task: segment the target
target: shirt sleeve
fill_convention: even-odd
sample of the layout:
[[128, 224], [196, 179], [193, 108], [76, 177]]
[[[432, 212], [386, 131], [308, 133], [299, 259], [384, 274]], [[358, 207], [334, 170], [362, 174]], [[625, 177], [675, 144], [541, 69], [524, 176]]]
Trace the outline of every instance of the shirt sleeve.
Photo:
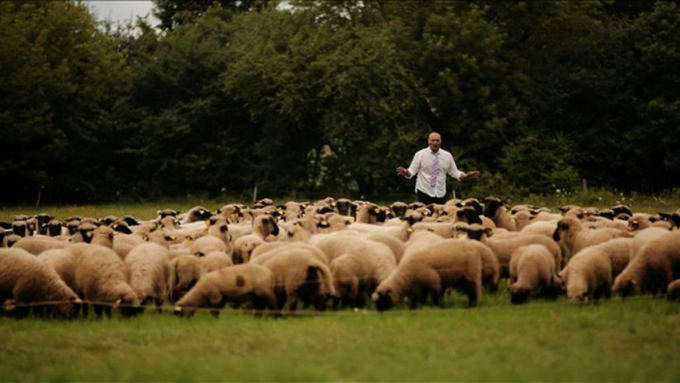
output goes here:
[[451, 155], [450, 158], [451, 165], [448, 172], [449, 175], [457, 180], [461, 180], [460, 179], [462, 171], [458, 169], [456, 164], [455, 161]]
[[421, 160], [420, 162], [421, 153], [420, 152], [416, 152], [408, 169], [406, 170], [408, 170], [410, 174], [405, 178], [410, 179], [419, 172]]

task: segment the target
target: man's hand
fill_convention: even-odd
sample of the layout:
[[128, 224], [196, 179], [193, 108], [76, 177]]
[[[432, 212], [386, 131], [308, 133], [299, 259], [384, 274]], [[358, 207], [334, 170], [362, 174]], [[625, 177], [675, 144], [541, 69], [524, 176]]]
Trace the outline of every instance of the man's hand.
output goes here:
[[479, 177], [481, 173], [477, 170], [473, 170], [466, 173], [462, 173], [460, 177], [461, 180], [475, 178]]
[[404, 168], [405, 167], [398, 166], [396, 169], [398, 175], [401, 176], [408, 177], [411, 175], [408, 169]]

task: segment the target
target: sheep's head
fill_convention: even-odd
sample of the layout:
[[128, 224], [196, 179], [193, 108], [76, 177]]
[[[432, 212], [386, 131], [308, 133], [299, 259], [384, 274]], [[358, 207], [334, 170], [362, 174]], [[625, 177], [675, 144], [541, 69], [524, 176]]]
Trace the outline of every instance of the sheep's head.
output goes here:
[[60, 221], [56, 220], [51, 220], [47, 225], [48, 234], [53, 237], [61, 234], [62, 227], [62, 223]]
[[385, 311], [393, 307], [400, 301], [400, 297], [398, 293], [391, 287], [383, 285], [377, 288], [371, 297], [375, 303], [377, 311]]
[[488, 197], [484, 199], [484, 210], [483, 215], [492, 218], [496, 215], [497, 211], [502, 207], [504, 203], [500, 199], [493, 197]]
[[490, 237], [492, 234], [492, 228], [486, 228], [479, 224], [472, 224], [468, 226], [467, 235], [468, 238], [473, 240], [482, 241], [485, 237]]
[[577, 218], [573, 217], [565, 217], [559, 221], [555, 230], [553, 233], [553, 239], [557, 242], [563, 238], [578, 230], [581, 226], [580, 222]]
[[611, 290], [615, 293], [617, 293], [623, 298], [634, 295], [639, 292], [639, 286], [637, 281], [625, 274], [620, 274], [616, 279]]
[[408, 207], [405, 203], [401, 202], [394, 202], [390, 207], [392, 211], [396, 217], [403, 217]]
[[508, 290], [510, 294], [511, 298], [511, 303], [516, 305], [517, 304], [523, 304], [527, 302], [530, 294], [530, 290], [525, 287], [519, 286], [516, 284], [512, 284], [514, 285], [509, 286]]
[[16, 221], [12, 223], [12, 227], [13, 233], [21, 237], [25, 237], [26, 235], [27, 229], [27, 225], [25, 221]]
[[456, 216], [459, 221], [466, 222], [471, 224], [473, 223], [482, 224], [482, 221], [477, 212], [474, 208], [470, 207], [466, 207], [461, 209], [456, 212]]

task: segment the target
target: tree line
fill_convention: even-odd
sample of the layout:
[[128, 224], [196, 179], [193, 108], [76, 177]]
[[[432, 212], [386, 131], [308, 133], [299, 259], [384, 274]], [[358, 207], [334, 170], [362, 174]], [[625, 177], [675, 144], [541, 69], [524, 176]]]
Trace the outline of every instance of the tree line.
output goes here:
[[154, 0], [158, 26], [142, 18], [127, 27], [98, 22], [85, 5], [77, 1], [49, 2], [0, 2], [0, 98], [1, 198], [4, 203], [34, 202], [38, 193], [50, 203], [115, 201], [122, 199], [157, 199], [203, 193], [211, 197], [257, 190], [267, 196], [388, 196], [412, 193], [413, 184], [394, 175], [396, 165], [408, 165], [415, 150], [426, 146], [426, 134], [434, 129], [442, 134], [444, 148], [452, 152], [460, 168], [482, 170], [481, 179], [453, 186], [467, 194], [523, 195], [577, 189], [584, 178], [589, 185], [626, 191], [655, 192], [680, 186], [680, 159], [673, 154], [680, 143], [680, 9], [676, 1], [634, 2], [615, 0], [571, 1], [323, 0], [319, 1], [225, 0]]

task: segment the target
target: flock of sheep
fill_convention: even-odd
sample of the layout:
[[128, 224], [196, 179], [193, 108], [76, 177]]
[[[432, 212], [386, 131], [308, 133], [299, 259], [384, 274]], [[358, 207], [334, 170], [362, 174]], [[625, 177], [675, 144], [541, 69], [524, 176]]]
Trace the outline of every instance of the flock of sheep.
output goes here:
[[560, 214], [533, 205], [508, 206], [498, 198], [451, 200], [442, 205], [396, 202], [388, 207], [368, 202], [328, 198], [311, 203], [290, 202], [276, 207], [269, 198], [258, 201], [253, 207], [230, 203], [213, 212], [198, 205], [183, 214], [171, 209], [159, 210], [157, 219], [142, 221], [130, 216], [95, 218], [72, 216], [61, 222], [46, 214], [16, 216], [13, 222], [0, 222], [0, 298], [2, 314], [21, 317], [31, 313], [72, 317], [92, 308], [97, 316], [119, 310], [122, 315], [134, 315], [155, 304], [158, 310], [169, 299], [177, 315], [190, 315], [203, 308], [216, 314], [227, 304], [277, 316], [286, 307], [293, 312], [299, 304], [317, 309], [367, 306], [371, 300], [380, 312], [406, 301], [412, 309], [422, 304], [444, 305], [451, 290], [465, 294], [471, 307], [477, 305], [483, 289], [492, 294], [498, 290], [500, 278], [508, 278], [511, 303], [520, 304], [539, 297], [553, 299], [565, 292], [569, 300], [585, 302], [616, 293], [627, 296], [638, 293], [668, 294], [669, 299], [680, 295], [680, 209], [672, 213], [647, 214], [635, 213], [623, 205], [602, 209], [563, 206]]

